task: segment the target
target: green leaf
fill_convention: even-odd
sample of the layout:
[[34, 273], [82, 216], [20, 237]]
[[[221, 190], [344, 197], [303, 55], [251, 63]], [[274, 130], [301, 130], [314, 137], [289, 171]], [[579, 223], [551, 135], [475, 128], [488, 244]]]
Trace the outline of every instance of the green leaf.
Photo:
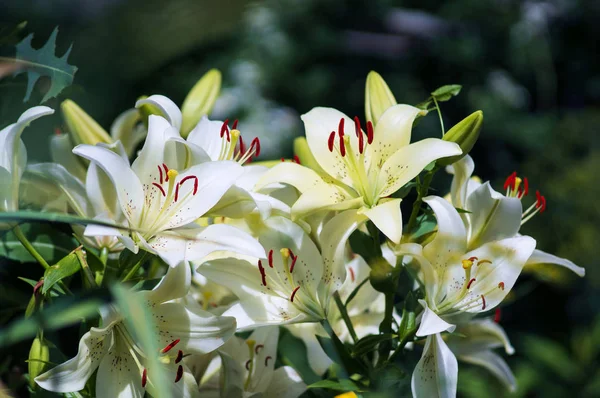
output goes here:
[[60, 213], [42, 212], [26, 210], [10, 212], [0, 212], [0, 222], [51, 222], [69, 224], [89, 225], [87, 224], [106, 226], [128, 231], [137, 231], [114, 223], [88, 218], [86, 218]]
[[415, 107], [420, 109], [427, 110], [431, 104], [432, 102], [431, 98], [416, 105], [415, 106]]
[[109, 301], [110, 296], [106, 290], [98, 290], [90, 291], [78, 296], [63, 296], [56, 300], [51, 304], [46, 306], [41, 310], [33, 313], [31, 317], [18, 319], [0, 330], [0, 347], [11, 345], [23, 340], [32, 338], [41, 327], [46, 331], [51, 331], [75, 324], [85, 319], [95, 318], [99, 307]]
[[79, 271], [81, 269], [81, 265], [74, 251], [62, 259], [56, 264], [47, 269], [44, 275], [44, 282], [42, 290], [42, 294], [46, 294], [47, 291], [55, 284], [63, 279], [72, 275]]
[[305, 343], [303, 341], [296, 337], [285, 328], [281, 328], [278, 346], [278, 357], [284, 365], [293, 367], [300, 375], [302, 379], [307, 383], [316, 382], [322, 378], [315, 373], [310, 366]]
[[356, 230], [351, 234], [349, 239], [350, 245], [354, 253], [359, 254], [368, 263], [370, 263], [371, 259], [376, 258], [381, 256], [381, 249], [379, 245], [375, 243], [373, 238], [369, 235], [359, 230]]
[[523, 339], [523, 349], [526, 355], [535, 362], [546, 367], [549, 370], [566, 381], [573, 381], [578, 379], [582, 371], [578, 365], [570, 356], [567, 350], [561, 345], [551, 340], [546, 339], [539, 336], [529, 336]]
[[[30, 241], [38, 253], [50, 263], [55, 263], [68, 254], [77, 246], [77, 242], [69, 235], [60, 233], [54, 228], [46, 224], [22, 224], [20, 228]], [[32, 262], [36, 261], [24, 247], [11, 230], [4, 232], [0, 238], [0, 256], [5, 257], [11, 260], [21, 262]]]
[[347, 379], [343, 379], [338, 381], [332, 380], [322, 380], [307, 386], [307, 388], [319, 388], [345, 392], [348, 391], [360, 391], [360, 389], [355, 383]]
[[71, 51], [72, 46], [60, 57], [55, 56], [56, 46], [56, 39], [58, 32], [58, 27], [56, 27], [45, 45], [39, 49], [34, 49], [31, 45], [33, 34], [31, 34], [21, 41], [16, 47], [16, 53], [15, 62], [25, 67], [19, 70], [13, 75], [17, 75], [24, 72], [27, 74], [28, 80], [26, 93], [24, 98], [24, 102], [28, 102], [36, 82], [43, 76], [47, 76], [50, 80], [50, 87], [42, 99], [42, 103], [57, 96], [64, 89], [72, 84], [77, 68], [67, 63], [67, 59]]
[[411, 238], [414, 240], [421, 238], [434, 231], [437, 225], [435, 217], [431, 214], [421, 214], [417, 219], [417, 228], [414, 233], [411, 234]]
[[393, 339], [395, 335], [391, 333], [384, 333], [386, 334], [373, 335], [369, 335], [359, 340], [355, 345], [352, 354], [353, 357], [358, 357], [368, 353], [374, 350], [379, 343]]
[[431, 95], [433, 97], [439, 102], [443, 102], [447, 101], [452, 98], [450, 97], [457, 96], [460, 92], [463, 86], [454, 84], [455, 85], [445, 85], [440, 87], [432, 92]]

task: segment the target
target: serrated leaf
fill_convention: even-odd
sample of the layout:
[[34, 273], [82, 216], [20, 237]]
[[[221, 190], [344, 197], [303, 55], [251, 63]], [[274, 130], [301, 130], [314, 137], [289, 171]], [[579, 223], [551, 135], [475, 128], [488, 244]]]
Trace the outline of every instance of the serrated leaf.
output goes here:
[[307, 388], [317, 388], [328, 389], [336, 391], [359, 391], [360, 389], [355, 383], [347, 379], [343, 379], [338, 381], [332, 380], [322, 380], [307, 386]]
[[50, 80], [50, 87], [42, 99], [42, 103], [57, 96], [64, 89], [72, 84], [77, 67], [68, 64], [67, 59], [72, 49], [71, 45], [61, 58], [56, 56], [56, 39], [58, 32], [58, 27], [56, 27], [45, 44], [40, 48], [36, 50], [31, 45], [33, 33], [28, 36], [19, 43], [16, 47], [16, 53], [15, 62], [26, 67], [15, 72], [15, 76], [21, 73], [26, 73], [28, 81], [24, 102], [28, 102], [36, 82], [43, 76], [47, 76]]
[[[51, 263], [55, 263], [68, 254], [77, 246], [76, 241], [70, 236], [56, 231], [56, 229], [44, 224], [22, 224], [20, 227], [22, 231], [28, 238], [33, 246], [44, 259]], [[0, 238], [0, 256], [19, 262], [32, 262], [36, 261], [24, 247], [11, 230], [2, 234]]]
[[463, 86], [454, 84], [455, 85], [445, 85], [440, 87], [432, 92], [431, 95], [433, 97], [439, 102], [444, 102], [449, 100], [453, 96], [457, 96], [460, 92]]
[[56, 264], [52, 266], [45, 271], [43, 288], [42, 289], [42, 294], [46, 294], [47, 291], [55, 284], [63, 279], [72, 275], [79, 271], [81, 269], [81, 265], [78, 259], [76, 254], [72, 252], [62, 259]]

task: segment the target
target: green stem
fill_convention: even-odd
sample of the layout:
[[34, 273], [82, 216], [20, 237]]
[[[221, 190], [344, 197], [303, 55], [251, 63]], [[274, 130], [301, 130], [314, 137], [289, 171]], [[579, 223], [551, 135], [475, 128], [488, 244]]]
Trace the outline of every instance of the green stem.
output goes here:
[[25, 236], [18, 225], [14, 227], [13, 231], [15, 235], [19, 240], [24, 247], [44, 269], [48, 269], [50, 266], [36, 250], [30, 242]]
[[442, 133], [442, 138], [445, 134], [445, 130], [442, 116], [440, 108], [438, 103], [435, 97], [432, 97], [436, 107], [437, 112], [439, 117]]
[[337, 355], [337, 358], [332, 358], [333, 361], [341, 365], [340, 377], [347, 377], [347, 373], [345, 368], [343, 365], [344, 363], [341, 358], [342, 356], [346, 357], [350, 357], [350, 353], [349, 353], [344, 345], [334, 331], [327, 319], [323, 319], [320, 323], [330, 338], [333, 344], [333, 348], [335, 352], [331, 352]]
[[351, 301], [358, 293], [358, 292], [362, 286], [364, 286], [368, 281], [369, 283], [369, 277], [367, 277], [353, 290], [347, 298], [345, 303], [344, 306], [347, 307]]
[[80, 264], [89, 284], [89, 286], [94, 288], [97, 287], [96, 282], [94, 276], [89, 267], [87, 260], [84, 255], [82, 250], [76, 250], [75, 253], [78, 259]]
[[144, 253], [140, 259], [131, 269], [127, 274], [122, 280], [122, 282], [128, 281], [130, 279], [135, 276], [135, 275], [141, 266], [147, 255], [147, 252], [144, 252]]
[[347, 327], [352, 338], [355, 344], [359, 340], [357, 336], [353, 326], [351, 320], [343, 303], [341, 299], [338, 290], [333, 295], [336, 304], [341, 314], [343, 320]]
[[[385, 309], [384, 318], [380, 324], [379, 330], [381, 334], [392, 333], [393, 312], [394, 308], [394, 298], [395, 292], [385, 292]], [[391, 349], [391, 341], [388, 340], [380, 343], [379, 348], [379, 360], [376, 366], [378, 367], [385, 363], [388, 357], [389, 353]]]
[[108, 259], [108, 249], [105, 247], [103, 247], [100, 252], [100, 259], [102, 263], [105, 267]]

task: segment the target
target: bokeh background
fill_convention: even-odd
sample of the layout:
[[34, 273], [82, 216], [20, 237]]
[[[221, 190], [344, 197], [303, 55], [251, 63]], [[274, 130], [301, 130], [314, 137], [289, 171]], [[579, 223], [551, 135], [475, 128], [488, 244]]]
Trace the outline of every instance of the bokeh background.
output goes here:
[[[436, 88], [445, 84], [463, 84], [461, 95], [441, 105], [447, 128], [479, 108], [485, 113], [483, 132], [473, 151], [477, 174], [500, 190], [505, 177], [514, 171], [529, 178], [530, 185], [547, 196], [548, 211], [529, 222], [522, 231], [537, 238], [539, 248], [573, 260], [588, 271], [583, 281], [558, 268], [533, 270], [522, 278], [502, 312], [502, 321], [518, 353], [508, 359], [517, 377], [520, 389], [511, 396], [484, 370], [461, 364], [458, 395], [465, 397], [600, 397], [600, 266], [598, 262], [600, 242], [600, 63], [597, 46], [600, 41], [600, 3], [596, 0], [558, 0], [536, 1], [498, 0], [412, 1], [270, 0], [250, 2], [239, 0], [4, 0], [0, 2], [0, 20], [5, 33], [24, 20], [28, 25], [15, 35], [0, 36], [0, 56], [14, 56], [14, 45], [32, 32], [34, 48], [43, 45], [57, 25], [59, 29], [56, 52], [60, 55], [73, 45], [68, 62], [78, 68], [73, 85], [45, 104], [57, 108], [63, 99], [71, 97], [107, 129], [119, 113], [133, 106], [139, 95], [164, 94], [179, 104], [199, 77], [211, 67], [223, 71], [224, 88], [212, 115], [217, 118], [238, 118], [245, 137], [260, 136], [265, 159], [291, 155], [293, 138], [303, 133], [299, 115], [316, 106], [333, 106], [351, 115], [364, 115], [364, 81], [369, 70], [376, 70], [385, 78], [399, 102], [419, 104]], [[48, 84], [42, 80], [37, 84], [29, 102], [24, 103], [26, 76], [0, 78], [0, 128], [14, 121], [23, 110], [39, 103]], [[49, 160], [48, 141], [54, 129], [63, 127], [59, 114], [26, 131], [24, 138], [32, 161]], [[433, 114], [417, 126], [413, 137], [439, 136], [439, 122]], [[0, 360], [4, 381], [18, 380], [19, 364]], [[442, 195], [449, 188], [449, 180], [438, 175], [434, 185]]]

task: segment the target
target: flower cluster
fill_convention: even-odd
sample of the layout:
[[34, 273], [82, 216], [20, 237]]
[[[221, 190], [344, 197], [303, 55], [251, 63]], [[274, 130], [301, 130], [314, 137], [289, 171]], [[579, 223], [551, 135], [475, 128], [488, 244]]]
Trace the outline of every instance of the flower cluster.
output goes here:
[[[100, 289], [137, 281], [132, 294], [148, 315], [151, 335], [158, 351], [150, 352], [118, 300], [100, 307], [98, 323], [81, 337], [77, 356], [55, 367], [30, 371], [33, 388], [110, 398], [156, 396], [167, 390], [174, 397], [299, 397], [307, 388], [305, 380], [285, 355], [286, 347], [278, 346], [280, 335], [302, 340], [311, 371], [329, 382], [310, 386], [357, 393], [377, 390], [377, 374], [404, 361], [405, 349], [423, 353], [409, 375], [413, 397], [452, 397], [456, 395], [459, 360], [487, 368], [511, 390], [517, 385], [509, 367], [494, 349], [503, 347], [508, 355], [515, 352], [499, 322], [499, 310], [524, 268], [540, 263], [562, 265], [582, 277], [585, 271], [571, 262], [536, 249], [536, 239], [519, 233], [522, 225], [547, 210], [546, 198], [537, 191], [534, 199], [527, 179], [511, 173], [500, 192], [473, 176], [474, 162], [468, 154], [480, 133], [483, 115], [476, 111], [438, 138], [411, 139], [414, 125], [456, 92], [455, 86], [442, 87], [420, 106], [399, 104], [382, 78], [372, 71], [366, 81], [365, 118], [347, 116], [336, 109], [317, 107], [302, 116], [306, 135], [298, 139], [293, 160], [260, 161], [261, 143], [242, 134], [243, 123], [207, 119], [219, 89], [221, 75], [211, 70], [192, 91], [181, 108], [161, 94], [143, 98], [116, 120], [109, 134], [73, 101], [63, 103], [62, 110], [69, 134], [58, 134], [51, 140], [53, 163], [28, 164], [20, 135], [29, 123], [54, 111], [42, 106], [29, 109], [17, 121], [0, 132], [0, 211], [17, 214], [20, 203], [54, 214], [67, 214], [80, 247], [73, 247], [79, 257], [99, 259], [94, 270], [82, 261], [83, 289]], [[453, 176], [448, 197], [432, 196], [429, 187], [435, 174], [444, 170]], [[15, 223], [7, 222], [1, 227], [12, 228], [37, 261], [47, 265]], [[409, 217], [402, 216], [402, 202], [413, 202]], [[58, 278], [65, 288], [72, 273]], [[37, 297], [41, 303], [51, 296]]]

